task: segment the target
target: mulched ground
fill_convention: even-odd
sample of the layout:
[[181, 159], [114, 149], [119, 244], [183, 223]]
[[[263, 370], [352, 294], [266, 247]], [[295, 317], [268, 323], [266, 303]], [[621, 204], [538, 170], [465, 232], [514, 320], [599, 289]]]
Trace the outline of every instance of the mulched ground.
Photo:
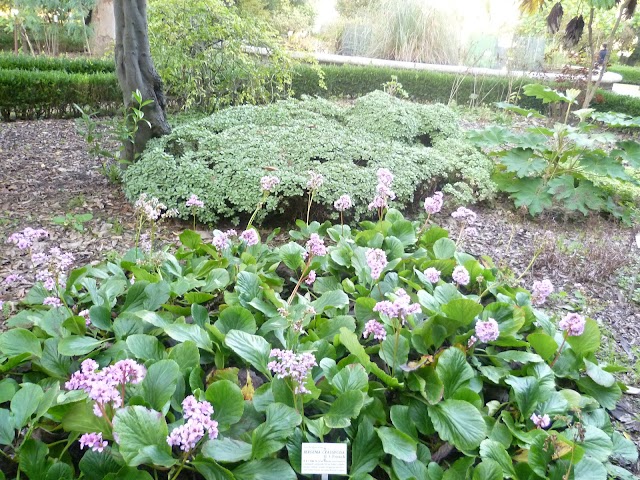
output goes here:
[[[4, 241], [9, 235], [26, 227], [44, 228], [51, 232], [50, 242], [75, 255], [77, 265], [100, 261], [111, 252], [123, 252], [134, 245], [134, 212], [118, 186], [111, 185], [100, 172], [101, 162], [88, 154], [85, 140], [77, 135], [74, 120], [43, 120], [0, 124], [0, 281], [11, 273], [24, 274], [25, 282], [10, 288], [0, 283], [0, 300], [18, 300], [28, 288], [33, 277], [27, 259]], [[640, 254], [633, 230], [599, 217], [568, 220], [551, 216], [533, 221], [495, 203], [473, 208], [479, 215], [477, 237], [465, 239], [466, 250], [475, 255], [490, 255], [498, 265], [509, 268], [516, 279], [524, 272], [536, 252], [540, 252], [534, 264], [521, 278], [521, 284], [530, 288], [534, 280], [550, 278], [560, 293], [550, 301], [550, 308], [560, 312], [576, 307], [599, 321], [606, 333], [603, 360], [634, 366], [640, 353], [640, 307], [631, 301], [629, 292], [618, 287], [617, 272]], [[635, 396], [625, 395], [613, 415], [640, 445], [640, 429], [637, 413], [640, 409]], [[51, 218], [69, 213], [93, 215], [84, 232], [51, 223]], [[175, 242], [180, 231], [189, 225], [173, 222], [160, 226], [159, 238], [165, 242]], [[632, 369], [620, 379], [633, 387], [639, 377]], [[451, 218], [440, 216], [444, 223], [457, 230]]]

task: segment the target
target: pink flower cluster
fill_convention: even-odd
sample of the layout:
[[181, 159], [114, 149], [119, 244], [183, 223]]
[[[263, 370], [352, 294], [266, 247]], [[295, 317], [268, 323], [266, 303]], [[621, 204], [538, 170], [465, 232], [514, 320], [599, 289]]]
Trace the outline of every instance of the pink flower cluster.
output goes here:
[[171, 446], [178, 446], [182, 451], [187, 452], [194, 450], [199, 442], [208, 434], [209, 439], [214, 439], [218, 437], [218, 422], [210, 418], [214, 411], [212, 405], [207, 401], [198, 402], [192, 394], [183, 400], [182, 404], [184, 417], [187, 421], [183, 425], [172, 430], [167, 439], [167, 443]]
[[[326, 255], [327, 251], [326, 247], [321, 237], [318, 234], [314, 233], [310, 235], [310, 239], [306, 243], [306, 250], [308, 255], [312, 256], [322, 256]], [[306, 254], [304, 257], [306, 258]]]
[[59, 247], [54, 247], [50, 249], [48, 254], [41, 252], [32, 253], [31, 259], [33, 264], [37, 269], [36, 280], [43, 282], [45, 289], [52, 291], [58, 285], [62, 288], [66, 287], [65, 275], [75, 260], [72, 254], [63, 252]]
[[103, 440], [102, 433], [91, 432], [93, 433], [86, 433], [81, 436], [79, 441], [81, 450], [86, 447], [91, 449], [96, 452], [103, 452], [104, 448], [108, 446], [108, 442]]
[[540, 415], [535, 414], [537, 413], [533, 413], [530, 418], [536, 427], [540, 429], [544, 429], [548, 428], [551, 424], [551, 420], [548, 414]]
[[377, 321], [372, 319], [365, 324], [365, 328], [363, 332], [363, 338], [367, 338], [371, 334], [373, 334], [374, 339], [381, 341], [385, 340], [387, 334], [383, 324]]
[[477, 217], [476, 213], [471, 210], [464, 207], [460, 207], [450, 215], [455, 219], [459, 219], [468, 223], [473, 223], [476, 221]]
[[13, 285], [24, 280], [23, 276], [19, 274], [11, 274], [4, 278], [4, 283], [8, 285]]
[[452, 274], [452, 277], [455, 283], [462, 286], [468, 285], [470, 281], [470, 274], [464, 266], [456, 266]]
[[146, 193], [142, 193], [134, 204], [134, 209], [138, 215], [143, 215], [149, 221], [155, 221], [176, 216], [178, 212], [175, 208], [170, 209], [169, 210], [165, 204], [160, 202], [157, 198], [148, 196]]
[[48, 231], [41, 229], [34, 229], [30, 227], [26, 227], [23, 231], [14, 233], [8, 237], [7, 242], [10, 243], [15, 244], [19, 249], [24, 250], [31, 248], [34, 242], [41, 239], [48, 237], [49, 235]]
[[391, 190], [391, 185], [393, 181], [394, 177], [390, 170], [381, 167], [377, 172], [378, 184], [376, 188], [376, 194], [372, 202], [368, 205], [368, 209], [371, 210], [386, 208], [388, 207], [388, 200], [394, 200], [396, 197], [395, 192]]
[[272, 349], [269, 356], [277, 359], [268, 363], [268, 368], [279, 378], [290, 378], [295, 385], [294, 392], [297, 394], [311, 393], [304, 385], [305, 379], [312, 368], [317, 365], [316, 359], [312, 353], [305, 352], [301, 354], [297, 354], [290, 350]]
[[105, 414], [107, 406], [114, 408], [122, 407], [123, 401], [121, 393], [127, 383], [134, 384], [140, 383], [146, 375], [145, 367], [130, 359], [122, 360], [101, 370], [97, 370], [99, 366], [93, 359], [87, 359], [81, 363], [81, 370], [74, 372], [69, 380], [65, 384], [66, 390], [84, 390], [90, 398], [95, 401], [93, 411], [96, 416], [101, 417]]
[[307, 183], [307, 188], [310, 190], [317, 190], [321, 187], [324, 182], [324, 177], [320, 174], [316, 172], [312, 171], [309, 171], [310, 178]]
[[224, 232], [216, 229], [213, 233], [213, 238], [212, 243], [216, 250], [220, 252], [230, 247], [231, 245], [231, 240], [233, 237], [237, 237], [237, 231], [233, 229], [230, 229]]
[[315, 282], [316, 278], [316, 274], [315, 270], [310, 270], [306, 277], [305, 282], [307, 285], [311, 285]]
[[84, 309], [78, 313], [78, 315], [84, 318], [86, 326], [89, 326], [91, 323], [90, 317], [90, 313], [88, 309]]
[[346, 194], [345, 194], [341, 196], [334, 202], [334, 207], [337, 211], [342, 212], [343, 212], [348, 209], [352, 208], [353, 204], [352, 200], [350, 196]]
[[425, 211], [430, 215], [436, 214], [436, 213], [440, 212], [443, 205], [443, 196], [442, 192], [438, 191], [431, 197], [426, 198], [424, 204]]
[[475, 328], [475, 335], [480, 342], [485, 343], [497, 340], [500, 334], [499, 330], [499, 326], [495, 319], [491, 318], [488, 318], [487, 321], [477, 321]]
[[204, 206], [204, 202], [198, 198], [198, 196], [194, 194], [192, 194], [186, 203], [186, 207], [201, 208], [205, 207]]
[[280, 184], [280, 179], [276, 176], [263, 176], [260, 181], [260, 183], [262, 190], [268, 192], [272, 191], [275, 186], [279, 184]]
[[428, 281], [433, 284], [437, 283], [440, 279], [441, 273], [440, 271], [433, 267], [429, 267], [423, 272]]
[[240, 240], [247, 244], [247, 246], [252, 246], [258, 244], [260, 239], [258, 234], [256, 230], [252, 229], [248, 229], [248, 230], [243, 231], [241, 235], [239, 236]]
[[387, 259], [386, 254], [383, 250], [379, 249], [369, 249], [366, 253], [366, 258], [367, 264], [371, 270], [371, 275], [374, 280], [377, 280], [388, 263]]
[[533, 283], [532, 302], [535, 305], [540, 305], [544, 303], [549, 295], [554, 291], [554, 287], [551, 281], [547, 279], [540, 281], [536, 281]]
[[63, 306], [61, 301], [58, 297], [50, 296], [49, 297], [45, 297], [42, 302], [42, 305], [49, 306], [55, 308]]
[[573, 312], [566, 315], [559, 323], [559, 328], [567, 333], [568, 336], [579, 336], [583, 334], [585, 328], [586, 322], [585, 317], [574, 312]]
[[399, 319], [403, 325], [404, 324], [408, 316], [420, 312], [422, 307], [417, 303], [411, 303], [411, 299], [404, 289], [398, 289], [395, 293], [396, 297], [393, 303], [387, 300], [379, 302], [374, 306], [373, 310], [387, 316], [390, 319]]

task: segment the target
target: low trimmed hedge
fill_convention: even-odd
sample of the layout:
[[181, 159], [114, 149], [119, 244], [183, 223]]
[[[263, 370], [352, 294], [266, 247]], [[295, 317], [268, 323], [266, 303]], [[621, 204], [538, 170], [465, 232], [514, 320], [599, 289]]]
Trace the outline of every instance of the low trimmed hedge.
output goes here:
[[[475, 78], [469, 75], [461, 79], [458, 75], [436, 72], [386, 68], [369, 66], [326, 65], [322, 67], [325, 77], [326, 90], [319, 86], [317, 72], [306, 66], [297, 67], [292, 86], [296, 96], [309, 95], [325, 97], [357, 97], [381, 88], [382, 84], [391, 80], [391, 76], [395, 76], [409, 94], [411, 99], [419, 101], [448, 103], [452, 89], [459, 81], [457, 92], [454, 98], [459, 104], [467, 104], [472, 94], [478, 94], [478, 103], [493, 103], [505, 100], [509, 92], [518, 91], [520, 86], [532, 83], [539, 83], [535, 79], [525, 78], [512, 79], [500, 77], [479, 76]], [[591, 106], [599, 111], [611, 111], [636, 116], [640, 115], [640, 99], [614, 93], [600, 89]], [[527, 108], [534, 108], [541, 111], [545, 108], [540, 100], [522, 95], [518, 105]]]
[[9, 120], [13, 117], [22, 119], [59, 117], [74, 116], [78, 114], [73, 107], [74, 102], [82, 107], [89, 106], [94, 109], [100, 109], [107, 112], [114, 112], [122, 103], [122, 95], [116, 78], [113, 73], [95, 73], [91, 74], [69, 73], [62, 71], [31, 71], [14, 69], [10, 70], [0, 70], [0, 114], [4, 120]]
[[113, 60], [94, 59], [85, 57], [75, 58], [40, 56], [19, 55], [3, 53], [0, 53], [0, 70], [9, 70], [18, 69], [22, 70], [53, 71], [63, 71], [69, 73], [81, 73], [85, 74], [98, 73], [111, 73], [115, 72], [115, 64]]
[[623, 83], [627, 84], [640, 85], [640, 67], [635, 67], [623, 65], [614, 65], [609, 68], [609, 71], [622, 75], [623, 79]]

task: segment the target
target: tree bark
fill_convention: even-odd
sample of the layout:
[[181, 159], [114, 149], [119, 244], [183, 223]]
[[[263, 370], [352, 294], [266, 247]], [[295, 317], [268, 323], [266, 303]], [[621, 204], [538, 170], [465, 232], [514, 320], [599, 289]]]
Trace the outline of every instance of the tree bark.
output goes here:
[[133, 143], [125, 140], [124, 159], [134, 161], [137, 155], [142, 153], [149, 139], [170, 133], [171, 129], [166, 119], [165, 111], [166, 105], [161, 79], [154, 67], [150, 52], [146, 11], [146, 0], [114, 0], [114, 7], [116, 34], [115, 59], [117, 77], [122, 91], [125, 108], [128, 109], [131, 103], [131, 95], [136, 89], [141, 92], [143, 100], [152, 100], [153, 102], [143, 108], [144, 118], [151, 124], [151, 128], [144, 122], [140, 122]]

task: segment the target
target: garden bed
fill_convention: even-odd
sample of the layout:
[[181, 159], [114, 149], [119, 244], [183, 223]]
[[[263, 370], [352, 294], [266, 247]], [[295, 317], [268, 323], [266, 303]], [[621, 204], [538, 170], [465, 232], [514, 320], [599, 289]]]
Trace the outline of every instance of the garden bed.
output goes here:
[[[85, 152], [84, 141], [76, 135], [73, 121], [58, 120], [0, 124], [0, 150], [7, 159], [0, 178], [0, 202], [6, 208], [0, 215], [0, 279], [12, 273], [30, 276], [30, 266], [4, 241], [8, 235], [29, 226], [46, 228], [53, 233], [52, 240], [75, 255], [77, 266], [101, 261], [112, 252], [123, 253], [134, 245], [135, 219], [132, 209], [118, 188], [109, 184], [99, 172], [100, 164]], [[498, 265], [512, 269], [516, 278], [526, 269], [536, 250], [542, 248], [538, 259], [520, 281], [523, 286], [531, 286], [534, 280], [550, 279], [560, 294], [552, 297], [547, 307], [562, 314], [573, 309], [597, 319], [605, 334], [601, 356], [605, 360], [631, 366], [631, 371], [618, 377], [628, 384], [635, 384], [639, 378], [634, 368], [640, 348], [640, 310], [627, 291], [618, 286], [616, 276], [617, 268], [629, 264], [635, 248], [631, 231], [598, 217], [578, 222], [568, 222], [547, 215], [534, 223], [496, 204], [473, 209], [478, 212], [477, 237], [466, 239], [464, 248], [473, 255], [490, 255]], [[624, 396], [613, 415], [637, 442], [640, 429], [636, 419], [638, 407], [630, 396]], [[73, 224], [58, 226], [50, 224], [51, 217], [68, 214], [92, 213], [93, 219], [84, 225], [85, 232], [76, 231]], [[187, 224], [170, 222], [162, 225], [158, 232], [159, 242], [174, 242]], [[0, 294], [5, 301], [19, 298], [26, 292], [28, 284], [21, 284]], [[447, 214], [438, 217], [443, 226], [455, 226]], [[209, 231], [201, 231], [205, 240], [211, 238]], [[282, 236], [276, 242], [286, 241]]]

